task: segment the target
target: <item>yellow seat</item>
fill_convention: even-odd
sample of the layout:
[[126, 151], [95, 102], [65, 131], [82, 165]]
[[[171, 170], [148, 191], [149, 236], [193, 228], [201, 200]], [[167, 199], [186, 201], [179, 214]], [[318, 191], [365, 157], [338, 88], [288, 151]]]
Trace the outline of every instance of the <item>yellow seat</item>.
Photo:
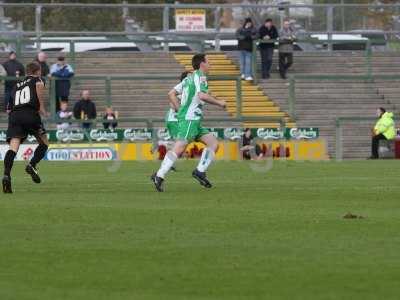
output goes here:
[[242, 115], [246, 117], [282, 117], [286, 114], [285, 113], [279, 112], [253, 112], [249, 113], [245, 112], [242, 112]]
[[[276, 106], [276, 104], [274, 102], [270, 101], [265, 101], [264, 99], [259, 101], [253, 101], [249, 102], [244, 99], [242, 99], [242, 107], [246, 107], [269, 106]], [[229, 104], [236, 105], [236, 98], [230, 98], [222, 97], [218, 97], [218, 99], [220, 99], [224, 100]]]
[[[229, 88], [233, 88], [232, 87], [231, 85], [213, 85], [209, 84], [209, 88], [213, 90], [214, 91], [225, 91], [227, 90], [227, 86], [229, 86]], [[259, 91], [261, 90], [257, 87], [253, 86], [243, 86], [241, 87], [242, 93], [245, 93], [247, 91]], [[236, 85], [235, 86], [234, 84], [233, 89], [236, 93]]]
[[[211, 89], [212, 93], [217, 96], [236, 96], [236, 90], [214, 91], [216, 90]], [[242, 91], [242, 97], [255, 96], [260, 96], [266, 98], [262, 91]]]

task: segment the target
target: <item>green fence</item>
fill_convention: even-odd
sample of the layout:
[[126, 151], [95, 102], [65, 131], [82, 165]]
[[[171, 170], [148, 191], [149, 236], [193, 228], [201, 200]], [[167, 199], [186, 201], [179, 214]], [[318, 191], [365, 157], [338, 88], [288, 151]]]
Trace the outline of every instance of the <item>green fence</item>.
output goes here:
[[[365, 117], [353, 116], [351, 117], [340, 117], [336, 118], [335, 125], [335, 132], [336, 130], [335, 137], [336, 141], [335, 142], [335, 159], [340, 162], [343, 158], [343, 127], [342, 127], [344, 123], [356, 123], [369, 122], [373, 123], [376, 122], [377, 118], [369, 117]], [[395, 119], [398, 120], [400, 119], [398, 115]]]
[[289, 75], [289, 87], [288, 100], [289, 114], [292, 119], [296, 120], [296, 81], [299, 80], [315, 81], [334, 80], [360, 80], [368, 82], [372, 82], [379, 79], [384, 80], [400, 80], [400, 75], [391, 75], [377, 74], [373, 74], [370, 72], [363, 75], [306, 75], [308, 74], [300, 75]]
[[[297, 80], [311, 80], [315, 81], [336, 80], [359, 80], [367, 82], [372, 83], [376, 80], [400, 80], [400, 75], [392, 75], [376, 74], [368, 73], [364, 75], [295, 75], [291, 75], [289, 82], [288, 104], [289, 110], [289, 114], [295, 121], [296, 117], [296, 92], [295, 92]], [[343, 122], [350, 122], [354, 123], [357, 122], [376, 121], [376, 118], [370, 117], [364, 117], [354, 116], [352, 117], [341, 117], [337, 118], [335, 123], [336, 133], [336, 144], [335, 142], [336, 151], [335, 155], [337, 160], [341, 160], [343, 157], [342, 128]]]
[[[371, 42], [369, 39], [365, 40], [337, 40], [327, 39], [325, 40], [310, 38], [306, 39], [297, 39], [294, 43], [301, 44], [299, 43], [310, 44], [327, 45], [330, 50], [334, 44], [343, 44], [348, 43], [355, 44], [359, 44], [364, 46], [365, 68], [365, 76], [372, 76], [372, 68], [371, 63], [372, 53]], [[260, 44], [274, 44], [277, 49], [279, 48], [279, 40], [253, 40], [252, 57], [252, 69], [254, 82], [256, 83], [258, 82], [257, 61], [257, 54]], [[323, 49], [318, 51], [324, 51]], [[296, 51], [293, 52], [296, 53]]]
[[[235, 117], [221, 118], [206, 118], [206, 121], [215, 122], [278, 122], [283, 129], [286, 125], [283, 117], [260, 116], [254, 116], [254, 117], [242, 115], [242, 82], [240, 76], [213, 75], [208, 77], [208, 80], [217, 80], [236, 81], [236, 106], [237, 108]], [[149, 75], [145, 76], [139, 75], [117, 75], [113, 76], [91, 75], [82, 75], [78, 76], [75, 76], [70, 79], [73, 82], [80, 82], [84, 80], [99, 80], [104, 82], [105, 106], [112, 106], [113, 101], [112, 96], [112, 87], [111, 82], [118, 80], [128, 80], [132, 81], [143, 80], [176, 80], [176, 76], [172, 75], [155, 75], [157, 76]], [[57, 117], [56, 113], [55, 88], [55, 82], [60, 79], [51, 77], [47, 79], [49, 86], [49, 101], [50, 117], [46, 119], [46, 122], [51, 123], [56, 123], [60, 121]], [[153, 127], [154, 123], [163, 123], [165, 119], [148, 117], [139, 118], [135, 117], [129, 118], [120, 118], [118, 122], [131, 122], [146, 123], [146, 126]], [[8, 77], [0, 77], [0, 80], [19, 80], [22, 78]], [[102, 118], [97, 120], [90, 120], [89, 123], [93, 122], [94, 123], [99, 122], [103, 123]], [[6, 122], [6, 118], [0, 118], [0, 122]], [[79, 120], [75, 120], [72, 122], [83, 122]], [[167, 93], [165, 97], [167, 100]], [[83, 121], [86, 123], [89, 121]]]
[[[104, 39], [88, 39], [82, 38], [76, 39], [70, 38], [50, 39], [41, 37], [33, 38], [27, 38], [21, 37], [5, 39], [7, 38], [0, 38], [0, 42], [15, 45], [16, 52], [18, 56], [23, 52], [23, 45], [36, 44], [36, 49], [40, 49], [40, 45], [44, 42], [53, 43], [64, 43], [68, 44], [68, 57], [71, 65], [75, 68], [76, 60], [76, 44], [81, 43], [94, 43], [98, 44], [107, 43], [137, 43], [158, 44], [163, 47], [164, 51], [169, 51], [169, 43], [184, 43], [188, 45], [195, 45], [194, 49], [199, 52], [204, 52], [206, 49], [206, 41], [201, 36], [191, 35], [187, 37], [175, 38], [156, 39], [145, 36], [137, 35], [131, 39], [125, 38], [116, 38], [116, 37]], [[334, 44], [348, 43], [364, 45], [365, 69], [365, 75], [370, 76], [372, 72], [371, 60], [372, 56], [371, 42], [369, 39], [365, 40], [335, 40], [329, 39], [323, 40], [312, 38], [300, 39], [296, 40], [296, 43], [300, 43], [324, 45], [327, 44], [329, 49]], [[254, 82], [258, 83], [257, 59], [258, 45], [261, 43], [273, 43], [277, 45], [279, 44], [279, 40], [254, 40], [253, 43], [252, 68]]]
[[[78, 38], [59, 38], [51, 39], [42, 37], [32, 38], [25, 38], [20, 36], [16, 38], [0, 38], [0, 42], [15, 45], [15, 49], [18, 56], [22, 53], [25, 45], [36, 44], [32, 51], [37, 50], [41, 48], [41, 43], [64, 43], [68, 44], [68, 54], [71, 66], [74, 66], [76, 62], [76, 44], [83, 43], [93, 43], [97, 44], [110, 43], [145, 43], [151, 45], [158, 44], [163, 47], [163, 51], [169, 51], [169, 43], [184, 43], [193, 47], [197, 52], [204, 52], [206, 49], [206, 41], [204, 37], [193, 34], [178, 38], [180, 37], [157, 39], [142, 35], [138, 35], [131, 38], [122, 38], [114, 37], [105, 39], [105, 38], [92, 39]], [[296, 43], [301, 43], [319, 45], [327, 45], [330, 50], [334, 44], [348, 43], [364, 45], [366, 75], [371, 73], [371, 59], [372, 53], [370, 40], [335, 40], [329, 39], [323, 40], [312, 38], [308, 38], [306, 39], [300, 39], [296, 40]], [[254, 40], [253, 43], [252, 68], [253, 72], [253, 77], [256, 83], [258, 79], [257, 64], [257, 55], [258, 45], [261, 43], [273, 43], [277, 45], [279, 44], [279, 40]], [[235, 39], [231, 35], [224, 38]]]

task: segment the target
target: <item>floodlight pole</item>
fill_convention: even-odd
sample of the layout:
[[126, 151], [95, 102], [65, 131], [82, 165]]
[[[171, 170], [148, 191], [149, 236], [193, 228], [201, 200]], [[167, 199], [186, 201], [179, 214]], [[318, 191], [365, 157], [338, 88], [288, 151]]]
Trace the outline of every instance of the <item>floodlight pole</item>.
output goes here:
[[328, 6], [327, 9], [326, 13], [327, 23], [327, 33], [328, 47], [329, 51], [332, 51], [333, 47], [332, 42], [332, 33], [331, 33], [333, 30], [333, 6]]
[[[163, 33], [166, 35], [169, 31], [170, 24], [169, 23], [169, 17], [170, 15], [169, 6], [165, 6], [163, 10]], [[168, 52], [169, 50], [169, 45], [168, 41], [164, 41], [164, 51]]]
[[42, 7], [41, 5], [37, 5], [35, 9], [35, 30], [36, 34], [37, 50], [40, 50], [41, 48], [40, 38], [41, 36], [41, 19]]
[[[222, 8], [218, 7], [214, 9], [214, 28], [216, 32], [220, 32], [220, 23], [221, 13], [221, 9]], [[216, 35], [215, 38], [215, 51], [220, 51], [220, 39], [218, 35]]]

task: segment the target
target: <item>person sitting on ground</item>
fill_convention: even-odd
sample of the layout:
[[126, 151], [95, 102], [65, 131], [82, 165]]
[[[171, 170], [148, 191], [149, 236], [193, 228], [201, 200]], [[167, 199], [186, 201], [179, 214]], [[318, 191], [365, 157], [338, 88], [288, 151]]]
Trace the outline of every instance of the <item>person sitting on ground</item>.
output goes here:
[[112, 107], [106, 107], [106, 110], [104, 116], [103, 114], [103, 119], [109, 121], [115, 121], [113, 122], [104, 122], [103, 125], [104, 129], [110, 129], [110, 126], [113, 130], [114, 129], [118, 126], [118, 124], [116, 120], [118, 119], [118, 112], [115, 112], [114, 114]]
[[[74, 118], [78, 120], [92, 120], [96, 119], [97, 116], [96, 107], [95, 103], [90, 99], [90, 94], [89, 90], [83, 90], [81, 93], [81, 100], [75, 103], [73, 111], [74, 115]], [[90, 129], [92, 124], [91, 122], [85, 122], [83, 123], [82, 124], [82, 128], [86, 129]]]
[[393, 113], [387, 111], [381, 107], [377, 109], [377, 115], [379, 118], [372, 132], [371, 155], [370, 159], [379, 159], [379, 142], [382, 140], [391, 140], [395, 138], [396, 134], [395, 126], [393, 118]]
[[[251, 133], [251, 129], [250, 128], [246, 128], [242, 137], [242, 147], [239, 149], [242, 151], [243, 159], [248, 160], [255, 158], [256, 159], [261, 159], [263, 156], [261, 149], [261, 147], [257, 144], [253, 142], [253, 137]], [[256, 157], [252, 157], [251, 152], [252, 151], [254, 151]]]
[[57, 124], [57, 130], [67, 130], [69, 129], [71, 124], [69, 121], [72, 117], [73, 113], [69, 111], [68, 110], [68, 102], [64, 101], [60, 102], [60, 110], [57, 114], [59, 119], [63, 120], [62, 121], [62, 122]]

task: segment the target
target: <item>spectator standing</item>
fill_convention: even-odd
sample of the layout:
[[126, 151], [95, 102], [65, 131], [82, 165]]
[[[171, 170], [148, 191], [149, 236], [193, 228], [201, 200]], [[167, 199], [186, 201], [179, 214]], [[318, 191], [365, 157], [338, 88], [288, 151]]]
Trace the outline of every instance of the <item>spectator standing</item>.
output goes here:
[[393, 113], [387, 111], [383, 108], [378, 108], [377, 111], [378, 120], [373, 130], [372, 136], [371, 155], [370, 159], [379, 159], [379, 144], [380, 140], [391, 140], [395, 138], [396, 134], [395, 126], [393, 118]]
[[[7, 73], [5, 69], [1, 63], [0, 66], [0, 76], [3, 77], [7, 76]], [[2, 78], [1, 81], [3, 80]], [[5, 108], [6, 110], [6, 107]]]
[[258, 34], [256, 29], [251, 18], [246, 18], [242, 27], [237, 30], [236, 35], [238, 42], [238, 48], [240, 51], [240, 69], [242, 78], [249, 81], [253, 80], [252, 75], [252, 60], [253, 42], [257, 37]]
[[60, 103], [60, 111], [57, 113], [59, 118], [62, 122], [57, 124], [57, 130], [68, 130], [70, 127], [71, 123], [69, 122], [72, 117], [73, 113], [69, 111], [68, 110], [68, 102], [63, 101], [61, 102]]
[[7, 73], [3, 65], [1, 63], [0, 65], [0, 76], [5, 77], [3, 76], [7, 76]]
[[49, 72], [49, 67], [47, 63], [47, 58], [48, 58], [46, 53], [42, 51], [40, 51], [37, 55], [35, 59], [35, 60], [41, 67], [41, 72], [42, 80], [45, 81], [47, 76], [49, 75], [50, 71]]
[[56, 110], [59, 111], [60, 107], [60, 101], [64, 101], [68, 102], [69, 98], [71, 84], [70, 79], [74, 74], [74, 70], [70, 65], [66, 63], [64, 55], [60, 55], [57, 60], [57, 63], [53, 64], [50, 69], [50, 74], [57, 79], [55, 83], [56, 103]]
[[275, 43], [274, 41], [278, 39], [278, 32], [276, 28], [273, 24], [272, 19], [266, 19], [264, 24], [259, 28], [259, 38], [261, 39], [261, 43], [259, 45], [261, 59], [262, 69], [262, 79], [266, 79], [270, 77], [270, 71], [272, 64], [274, 49]]
[[[6, 72], [6, 76], [16, 77], [25, 76], [25, 70], [23, 64], [18, 61], [17, 58], [16, 53], [12, 50], [9, 54], [8, 60], [2, 64]], [[7, 112], [10, 103], [12, 99], [12, 91], [16, 83], [16, 80], [5, 80], [4, 100], [4, 104]]]
[[[96, 119], [97, 115], [95, 103], [90, 99], [90, 92], [87, 90], [83, 90], [81, 93], [81, 99], [76, 103], [75, 103], [73, 111], [74, 115], [74, 118], [80, 120], [92, 120]], [[90, 129], [91, 127], [91, 123], [82, 123], [82, 128], [86, 129]]]
[[[114, 129], [118, 126], [117, 119], [118, 119], [117, 114], [119, 113], [115, 112], [115, 114], [112, 109], [112, 107], [107, 107], [103, 117], [104, 120], [111, 121], [109, 122], [104, 122], [103, 125], [104, 129], [109, 129], [110, 127], [113, 129]], [[111, 122], [112, 121], [114, 122]]]
[[282, 79], [286, 79], [286, 75], [288, 70], [293, 63], [293, 56], [294, 46], [293, 44], [296, 38], [295, 32], [290, 25], [289, 20], [285, 20], [282, 28], [279, 34], [279, 69], [280, 75]]

